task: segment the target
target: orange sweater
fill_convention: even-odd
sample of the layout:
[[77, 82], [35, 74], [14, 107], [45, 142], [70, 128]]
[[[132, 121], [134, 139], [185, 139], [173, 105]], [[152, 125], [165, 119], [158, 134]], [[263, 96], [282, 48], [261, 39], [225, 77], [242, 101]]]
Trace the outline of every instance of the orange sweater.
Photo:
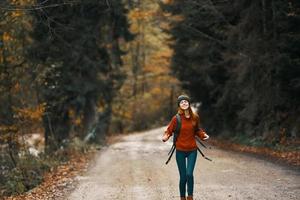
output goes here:
[[[201, 130], [199, 127], [197, 122], [196, 127], [193, 126], [191, 118], [186, 118], [184, 114], [180, 114], [181, 122], [181, 129], [179, 133], [179, 135], [176, 142], [176, 149], [184, 151], [189, 151], [196, 150], [197, 148], [195, 136], [199, 136], [202, 141], [205, 133], [202, 128]], [[168, 136], [168, 137], [172, 136], [174, 131], [175, 131], [177, 122], [176, 117], [177, 116], [174, 116], [168, 126], [166, 131], [165, 132]]]

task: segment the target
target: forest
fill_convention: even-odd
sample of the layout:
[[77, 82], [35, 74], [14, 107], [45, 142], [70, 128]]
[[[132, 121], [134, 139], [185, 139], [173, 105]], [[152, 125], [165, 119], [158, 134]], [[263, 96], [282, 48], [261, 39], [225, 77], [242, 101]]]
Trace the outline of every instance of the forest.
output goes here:
[[[129, 133], [167, 125], [177, 108], [176, 102], [177, 96], [184, 93], [189, 95], [198, 108], [201, 125], [212, 136], [244, 143], [288, 150], [299, 150], [300, 108], [300, 2], [295, 0], [139, 0], [1, 0], [0, 5], [0, 145], [1, 153], [0, 196], [20, 194], [31, 189], [41, 182], [43, 173], [66, 159], [75, 151], [86, 151], [85, 144], [102, 145], [108, 135]], [[38, 138], [33, 146], [29, 143], [34, 137]]]
[[253, 137], [262, 141], [267, 140], [271, 143], [277, 143], [289, 137], [296, 138], [299, 133], [300, 124], [299, 111], [300, 94], [299, 85], [300, 70], [299, 55], [300, 50], [299, 19], [299, 1], [278, 1], [274, 0], [248, 1], [188, 1], [171, 1], [172, 5], [162, 6], [165, 11], [180, 17], [172, 23], [169, 32], [176, 42], [172, 46], [173, 52], [171, 68], [181, 82], [183, 88], [190, 92], [194, 99], [203, 103], [202, 110], [203, 122], [210, 131], [216, 134], [228, 135]]

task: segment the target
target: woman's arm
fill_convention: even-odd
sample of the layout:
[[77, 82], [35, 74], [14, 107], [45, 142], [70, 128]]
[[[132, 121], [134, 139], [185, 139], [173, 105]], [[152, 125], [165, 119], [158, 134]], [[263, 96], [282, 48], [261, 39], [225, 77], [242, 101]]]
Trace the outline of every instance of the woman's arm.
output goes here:
[[177, 123], [176, 120], [176, 116], [174, 116], [170, 122], [167, 128], [164, 133], [163, 138], [162, 136], [162, 141], [165, 142], [172, 136], [174, 131], [175, 131], [176, 123]]
[[209, 136], [204, 130], [205, 129], [200, 128], [199, 125], [199, 120], [200, 122], [199, 117], [198, 115], [198, 123], [197, 123], [195, 128], [196, 132], [196, 135], [202, 140], [206, 140], [210, 137]]
[[209, 136], [201, 127], [200, 130], [199, 128], [197, 132], [196, 130], [196, 135], [199, 136], [200, 139], [202, 140], [206, 140], [210, 137]]

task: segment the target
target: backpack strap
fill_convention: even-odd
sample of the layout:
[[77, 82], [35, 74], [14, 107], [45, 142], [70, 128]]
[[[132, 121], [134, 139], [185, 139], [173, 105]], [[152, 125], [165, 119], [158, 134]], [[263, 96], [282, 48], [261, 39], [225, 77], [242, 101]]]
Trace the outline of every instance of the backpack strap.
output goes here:
[[169, 156], [169, 157], [165, 164], [169, 164], [168, 163], [170, 160], [176, 148], [176, 142], [180, 132], [181, 126], [181, 119], [179, 114], [177, 112], [176, 117], [176, 126], [175, 130], [173, 134], [173, 144], [168, 154]]
[[176, 142], [180, 132], [181, 126], [181, 119], [179, 114], [177, 112], [176, 117], [176, 126], [175, 130], [173, 134], [174, 134], [173, 139], [173, 145], [176, 145]]
[[197, 149], [202, 156], [203, 157], [208, 160], [211, 161], [213, 161], [211, 159], [205, 156], [198, 146], [197, 145]]

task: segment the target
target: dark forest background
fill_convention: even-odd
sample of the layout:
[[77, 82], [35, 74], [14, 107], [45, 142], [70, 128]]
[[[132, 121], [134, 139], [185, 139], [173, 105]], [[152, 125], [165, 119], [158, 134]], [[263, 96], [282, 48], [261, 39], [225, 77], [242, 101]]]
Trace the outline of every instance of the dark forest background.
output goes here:
[[211, 134], [221, 134], [225, 136], [254, 137], [258, 140], [267, 140], [272, 143], [277, 143], [284, 137], [299, 137], [300, 119], [299, 115], [300, 89], [300, 62], [299, 58], [300, 48], [299, 1], [261, 0], [248, 1], [244, 0], [236, 1], [198, 1], [194, 0], [180, 1], [169, 1], [170, 5], [163, 6], [164, 10], [180, 17], [172, 22], [172, 28], [168, 31], [172, 36], [175, 42], [172, 46], [174, 50], [171, 67], [176, 75], [182, 83], [183, 88], [190, 92], [194, 100], [204, 103], [201, 109], [203, 122]]
[[8, 195], [25, 192], [41, 182], [43, 173], [66, 159], [72, 152], [85, 151], [87, 143], [104, 144], [107, 135], [139, 131], [165, 125], [176, 112], [176, 97], [183, 93], [190, 95], [194, 103], [198, 102], [201, 124], [210, 136], [233, 140], [242, 143], [294, 150], [299, 150], [300, 108], [300, 2], [295, 0], [163, 0], [6, 0], [1, 0], [0, 5], [0, 140], [1, 152], [0, 195]]

